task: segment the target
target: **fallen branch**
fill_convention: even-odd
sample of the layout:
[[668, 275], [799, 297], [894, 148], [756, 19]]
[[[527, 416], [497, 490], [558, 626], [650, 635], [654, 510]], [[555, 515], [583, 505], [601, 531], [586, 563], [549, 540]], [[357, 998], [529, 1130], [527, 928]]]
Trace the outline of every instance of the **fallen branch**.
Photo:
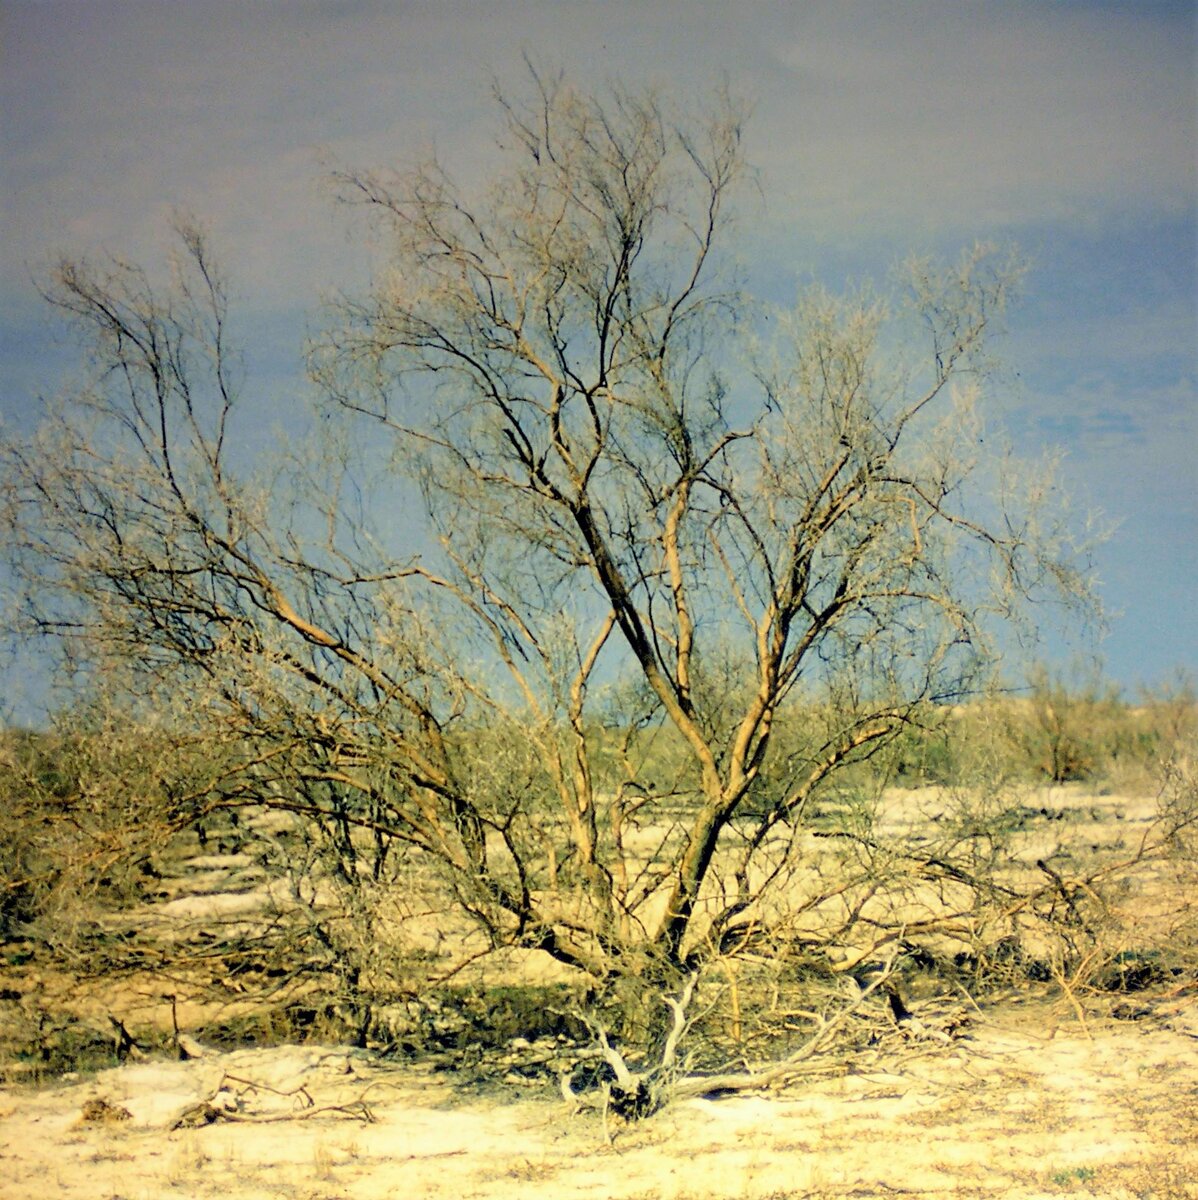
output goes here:
[[374, 1123], [376, 1119], [372, 1111], [364, 1101], [359, 1100], [343, 1105], [332, 1105], [312, 1108], [292, 1113], [257, 1114], [216, 1106], [210, 1101], [202, 1101], [185, 1109], [170, 1127], [172, 1131], [182, 1128], [193, 1128], [220, 1122], [251, 1123], [277, 1123], [312, 1119], [316, 1117], [332, 1114], [341, 1114], [361, 1121], [366, 1124]]
[[869, 997], [890, 979], [894, 971], [893, 958], [855, 999], [830, 1019], [821, 1020], [820, 1027], [810, 1039], [784, 1059], [754, 1074], [740, 1072], [709, 1076], [691, 1076], [678, 1079], [674, 1086], [674, 1094], [679, 1097], [697, 1096], [754, 1090], [779, 1084], [798, 1072], [802, 1064], [822, 1049], [834, 1033], [859, 1011]]
[[280, 1090], [240, 1077], [225, 1073], [216, 1087], [216, 1095], [225, 1090], [225, 1083], [242, 1084], [245, 1090], [238, 1094], [241, 1098], [249, 1092], [265, 1092], [285, 1098], [299, 1097], [304, 1101], [307, 1108], [313, 1108], [315, 1103], [304, 1084], [290, 1090]]
[[[345, 1104], [317, 1106], [306, 1086], [284, 1091], [240, 1077], [224, 1074], [210, 1097], [186, 1107], [170, 1126], [171, 1130], [200, 1127], [218, 1122], [271, 1123], [311, 1119], [334, 1114], [348, 1116], [366, 1123], [374, 1123], [376, 1118], [365, 1098], [366, 1093]], [[284, 1098], [300, 1099], [304, 1107], [295, 1111], [282, 1113], [256, 1113], [244, 1111], [245, 1096], [256, 1092], [264, 1092]], [[230, 1090], [227, 1084], [243, 1084], [241, 1091]]]

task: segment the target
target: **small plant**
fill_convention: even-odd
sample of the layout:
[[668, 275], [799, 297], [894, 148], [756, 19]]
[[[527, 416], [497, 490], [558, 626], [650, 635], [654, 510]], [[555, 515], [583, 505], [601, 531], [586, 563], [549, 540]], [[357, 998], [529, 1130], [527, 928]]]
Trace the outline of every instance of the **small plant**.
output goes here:
[[320, 1180], [325, 1181], [332, 1179], [334, 1163], [330, 1150], [322, 1143], [317, 1143], [313, 1150], [313, 1166], [315, 1177]]
[[1059, 1186], [1065, 1186], [1075, 1181], [1080, 1182], [1090, 1182], [1095, 1176], [1095, 1171], [1088, 1167], [1076, 1167], [1071, 1169], [1057, 1171], [1052, 1177], [1052, 1182]]

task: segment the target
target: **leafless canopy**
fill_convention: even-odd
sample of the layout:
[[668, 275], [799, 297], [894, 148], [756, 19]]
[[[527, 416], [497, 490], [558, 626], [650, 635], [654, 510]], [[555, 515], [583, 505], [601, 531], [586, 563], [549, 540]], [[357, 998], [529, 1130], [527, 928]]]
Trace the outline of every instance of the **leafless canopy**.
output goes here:
[[798, 852], [804, 813], [837, 772], [882, 748], [931, 702], [956, 698], [987, 665], [995, 626], [1034, 598], [1086, 599], [1072, 544], [1045, 520], [1046, 478], [1010, 488], [995, 463], [977, 464], [988, 344], [1020, 271], [984, 246], [948, 266], [912, 261], [892, 294], [807, 291], [791, 313], [768, 313], [735, 290], [726, 245], [733, 197], [743, 177], [740, 111], [726, 96], [681, 117], [655, 95], [618, 89], [600, 98], [534, 73], [527, 97], [498, 96], [505, 169], [482, 194], [461, 190], [435, 161], [402, 174], [342, 173], [340, 194], [377, 218], [391, 252], [369, 295], [344, 301], [310, 357], [325, 416], [340, 418], [313, 473], [285, 471], [266, 489], [234, 448], [240, 383], [228, 342], [226, 291], [200, 231], [183, 224], [174, 286], [159, 292], [136, 267], [64, 262], [49, 297], [78, 322], [91, 348], [95, 382], [52, 413], [35, 443], [4, 446], [4, 516], [35, 620], [107, 662], [131, 663], [145, 687], [163, 679], [190, 698], [173, 722], [210, 727], [241, 749], [211, 785], [226, 800], [287, 806], [329, 831], [347, 887], [384, 879], [397, 861], [426, 864], [494, 944], [536, 948], [600, 977], [678, 972], [747, 938]]

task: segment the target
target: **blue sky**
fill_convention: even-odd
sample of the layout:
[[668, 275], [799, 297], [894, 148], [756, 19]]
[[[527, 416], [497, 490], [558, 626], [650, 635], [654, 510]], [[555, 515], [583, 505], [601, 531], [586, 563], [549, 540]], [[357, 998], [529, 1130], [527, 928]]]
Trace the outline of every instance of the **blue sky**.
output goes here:
[[676, 2], [305, 3], [0, 0], [0, 355], [0, 412], [11, 427], [29, 423], [37, 394], [56, 391], [72, 361], [44, 311], [34, 281], [58, 254], [111, 252], [152, 263], [160, 259], [173, 207], [204, 219], [234, 280], [255, 390], [265, 410], [281, 413], [293, 402], [299, 343], [323, 292], [364, 279], [373, 249], [321, 183], [327, 163], [385, 166], [434, 146], [462, 182], [483, 178], [493, 157], [489, 78], [519, 81], [524, 50], [593, 86], [615, 77], [695, 98], [722, 75], [755, 106], [747, 143], [763, 192], [746, 210], [740, 249], [751, 281], [773, 299], [787, 300], [804, 280], [881, 275], [912, 250], [950, 253], [980, 237], [1015, 241], [1034, 267], [1003, 352], [1018, 377], [996, 403], [1020, 449], [1063, 448], [1065, 482], [1081, 508], [1098, 507], [1117, 527], [1097, 563], [1113, 619], [1103, 650], [1109, 675], [1130, 687], [1198, 664], [1198, 304], [1196, 14], [1193, 3], [925, 2], [734, 3]]

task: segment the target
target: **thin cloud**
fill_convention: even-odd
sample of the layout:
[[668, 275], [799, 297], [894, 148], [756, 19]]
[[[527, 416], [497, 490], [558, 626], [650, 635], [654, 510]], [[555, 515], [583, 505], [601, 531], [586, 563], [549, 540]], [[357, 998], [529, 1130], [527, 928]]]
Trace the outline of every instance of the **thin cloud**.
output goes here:
[[[441, 5], [430, 8], [88, 3], [13, 7], [5, 85], [8, 253], [26, 259], [52, 241], [114, 243], [136, 254], [166, 205], [184, 205], [228, 223], [238, 257], [262, 260], [253, 288], [293, 296], [294, 229], [310, 225], [318, 242], [330, 232], [314, 210], [325, 202], [301, 176], [315, 172], [319, 147], [351, 162], [391, 162], [434, 140], [468, 173], [489, 134], [485, 63], [502, 73], [518, 64], [521, 44], [551, 61], [580, 64], [585, 77], [641, 71], [664, 79], [715, 79], [722, 54], [739, 82], [758, 94], [749, 152], [765, 169], [776, 221], [783, 212], [824, 236], [869, 225], [873, 233], [1018, 224], [1050, 215], [1073, 220], [1094, 209], [1145, 205], [1178, 210], [1192, 197], [1193, 92], [1184, 22], [1055, 6], [862, 5], [708, 6]], [[271, 239], [264, 225], [288, 232]]]
[[859, 6], [821, 8], [796, 38], [774, 50], [789, 73], [795, 97], [792, 143], [802, 151], [792, 168], [774, 154], [775, 169], [793, 180], [798, 195], [821, 206], [824, 219], [871, 217], [891, 226], [914, 220], [1011, 225], [1134, 207], [1184, 211], [1193, 203], [1194, 102], [1192, 30], [1186, 21], [1163, 22], [1145, 13], [1080, 10], [1059, 5], [946, 6], [916, 4], [872, 7], [868, 20]]

